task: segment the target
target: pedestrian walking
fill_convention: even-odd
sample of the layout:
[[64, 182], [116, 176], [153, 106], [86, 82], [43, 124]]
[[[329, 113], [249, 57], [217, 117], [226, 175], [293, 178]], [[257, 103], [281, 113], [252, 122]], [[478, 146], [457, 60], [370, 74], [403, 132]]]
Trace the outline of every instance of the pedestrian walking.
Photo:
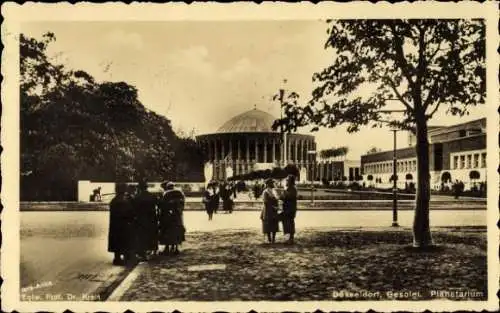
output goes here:
[[289, 244], [294, 244], [295, 224], [295, 220], [297, 208], [297, 190], [295, 184], [295, 176], [289, 175], [286, 180], [286, 187], [283, 193], [280, 198], [283, 202], [283, 211], [282, 216], [283, 230], [284, 234], [288, 234], [289, 238], [287, 242]]
[[138, 183], [137, 193], [133, 199], [132, 204], [133, 204], [136, 216], [136, 229], [135, 227], [136, 235], [135, 237], [136, 241], [136, 249], [138, 254], [141, 259], [145, 260], [148, 255], [156, 254], [158, 247], [158, 216], [157, 209], [158, 201], [156, 197], [148, 191], [148, 186], [147, 181], [143, 180]]
[[207, 186], [206, 190], [204, 192], [203, 196], [203, 200], [202, 200], [205, 206], [205, 209], [207, 213], [209, 221], [210, 220], [212, 220], [215, 206], [215, 200], [216, 194], [215, 185], [213, 181], [210, 181]]
[[275, 241], [276, 234], [279, 230], [278, 208], [279, 200], [276, 190], [274, 188], [274, 182], [271, 178], [266, 181], [266, 188], [263, 193], [263, 208], [261, 212], [261, 216], [263, 232], [267, 237], [269, 243], [274, 243]]
[[179, 250], [178, 246], [185, 240], [185, 228], [183, 220], [183, 213], [185, 201], [185, 197], [182, 191], [174, 189], [174, 185], [172, 182], [162, 183], [162, 187], [165, 191], [160, 202], [160, 244], [166, 245], [161, 254], [178, 254]]
[[127, 186], [124, 184], [117, 184], [115, 188], [115, 196], [110, 203], [110, 213], [108, 237], [108, 252], [114, 253], [113, 265], [119, 265], [130, 264], [135, 262], [135, 253], [133, 244], [135, 216], [133, 207], [126, 193]]

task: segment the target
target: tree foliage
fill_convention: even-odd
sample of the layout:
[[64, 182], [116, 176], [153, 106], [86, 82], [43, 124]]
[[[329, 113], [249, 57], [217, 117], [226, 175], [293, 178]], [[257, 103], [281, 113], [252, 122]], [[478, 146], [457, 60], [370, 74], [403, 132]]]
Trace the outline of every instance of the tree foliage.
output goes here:
[[321, 150], [319, 154], [321, 159], [336, 158], [334, 157], [344, 156], [348, 154], [349, 148], [345, 146], [341, 146], [343, 147], [335, 147], [328, 149]]
[[[198, 166], [201, 174], [201, 162], [194, 140], [186, 138], [178, 138], [172, 130], [170, 120], [146, 109], [138, 99], [138, 92], [136, 88], [124, 82], [98, 82], [89, 74], [81, 70], [74, 71], [52, 61], [47, 53], [48, 45], [56, 39], [53, 33], [46, 33], [40, 41], [20, 34], [20, 64], [21, 164], [22, 180], [21, 197], [26, 200], [73, 200], [76, 195], [76, 181], [81, 180], [110, 181], [122, 180], [131, 181], [146, 177], [151, 180], [160, 180], [164, 179], [183, 180], [189, 171], [180, 171], [179, 168], [191, 168], [191, 174]], [[177, 161], [180, 166], [174, 168]]]
[[[346, 123], [350, 132], [359, 130], [360, 126], [372, 123], [376, 127], [388, 122], [393, 126], [414, 131], [417, 115], [428, 121], [441, 105], [446, 106], [446, 111], [454, 115], [466, 115], [470, 107], [484, 103], [486, 86], [485, 73], [485, 26], [483, 20], [461, 20], [351, 20], [329, 21], [328, 36], [325, 47], [335, 50], [336, 56], [332, 65], [313, 75], [313, 80], [320, 85], [312, 92], [312, 98], [305, 106], [297, 105], [299, 97], [295, 92], [292, 100], [283, 104], [286, 115], [275, 123], [275, 127], [281, 127], [293, 131], [302, 126], [312, 125], [316, 131], [318, 126], [331, 127]], [[404, 118], [400, 120], [389, 120], [387, 112], [383, 111], [389, 100], [397, 99], [405, 109]], [[358, 92], [364, 87], [374, 91], [364, 97]]]
[[[448, 114], [464, 116], [471, 107], [484, 103], [486, 87], [485, 66], [485, 20], [469, 19], [368, 20], [330, 20], [325, 48], [334, 50], [335, 56], [330, 66], [312, 76], [317, 85], [312, 93], [312, 97], [307, 103], [298, 104], [298, 94], [290, 101], [282, 101], [285, 116], [274, 123], [274, 129], [281, 128], [289, 132], [308, 125], [315, 131], [322, 127], [332, 128], [342, 124], [346, 124], [348, 133], [358, 131], [360, 127], [370, 125], [375, 127], [385, 125], [411, 131], [416, 134], [416, 148], [418, 162], [415, 218], [413, 226], [415, 246], [422, 247], [432, 244], [429, 223], [430, 184], [428, 128], [427, 123], [440, 108], [445, 108]], [[402, 118], [391, 118], [389, 104], [391, 99], [401, 104]]]
[[382, 151], [382, 149], [375, 147], [371, 147], [366, 153], [366, 154], [370, 154], [377, 153]]

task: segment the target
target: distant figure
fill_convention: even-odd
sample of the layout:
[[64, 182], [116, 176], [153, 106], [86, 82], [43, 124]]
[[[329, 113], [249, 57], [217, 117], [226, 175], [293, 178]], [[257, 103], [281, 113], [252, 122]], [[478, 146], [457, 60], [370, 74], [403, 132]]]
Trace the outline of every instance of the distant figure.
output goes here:
[[295, 184], [295, 176], [289, 175], [286, 181], [286, 187], [283, 194], [280, 197], [283, 202], [283, 212], [282, 216], [283, 228], [284, 234], [289, 234], [289, 238], [287, 242], [292, 245], [294, 241], [295, 227], [295, 220], [297, 208], [297, 190]]
[[161, 184], [165, 191], [160, 202], [160, 244], [166, 245], [161, 254], [178, 254], [179, 252], [178, 246], [185, 240], [185, 229], [183, 221], [183, 213], [185, 200], [184, 194], [179, 190], [175, 190], [173, 182], [163, 183]]
[[274, 182], [271, 178], [266, 181], [266, 188], [263, 193], [263, 202], [264, 204], [263, 209], [261, 212], [261, 217], [263, 229], [263, 233], [267, 235], [268, 242], [273, 243], [275, 242], [276, 233], [279, 231], [278, 206], [278, 196], [276, 191], [274, 188]]
[[464, 191], [465, 187], [464, 183], [462, 182], [464, 181], [460, 181], [459, 186], [459, 196], [461, 196]]
[[464, 190], [464, 183], [461, 181], [456, 180], [452, 187], [454, 193], [455, 199], [459, 199], [459, 198]]
[[152, 254], [156, 254], [158, 247], [158, 221], [157, 206], [158, 202], [156, 197], [148, 191], [148, 184], [144, 181], [139, 181], [137, 193], [132, 201], [136, 214], [136, 235], [137, 253], [142, 259], [146, 259], [148, 253]]
[[97, 202], [100, 202], [102, 200], [101, 197], [101, 188], [99, 185], [99, 187], [93, 190], [93, 200]]
[[262, 195], [264, 187], [260, 182], [255, 182], [253, 188], [253, 195], [255, 199], [258, 199]]
[[237, 187], [235, 183], [233, 181], [231, 184], [231, 190], [233, 194], [233, 198], [236, 199], [237, 197]]
[[213, 212], [216, 213], [217, 213], [220, 203], [220, 187], [219, 189], [220, 184], [218, 182], [214, 181], [214, 186], [215, 194], [214, 201]]
[[114, 253], [113, 265], [123, 265], [135, 261], [135, 253], [133, 249], [133, 242], [134, 224], [135, 216], [133, 207], [126, 195], [126, 185], [122, 184], [116, 184], [116, 194], [110, 203], [110, 214], [108, 238], [108, 251]]
[[214, 211], [215, 209], [216, 194], [215, 183], [212, 181], [210, 181], [207, 186], [206, 190], [204, 191], [203, 198], [203, 202], [205, 205], [205, 209], [207, 213], [209, 221], [210, 220], [212, 220]]
[[234, 203], [232, 199], [232, 193], [231, 187], [228, 183], [224, 182], [221, 186], [220, 191], [220, 196], [223, 202], [223, 210], [226, 212], [232, 213], [233, 209], [233, 205]]

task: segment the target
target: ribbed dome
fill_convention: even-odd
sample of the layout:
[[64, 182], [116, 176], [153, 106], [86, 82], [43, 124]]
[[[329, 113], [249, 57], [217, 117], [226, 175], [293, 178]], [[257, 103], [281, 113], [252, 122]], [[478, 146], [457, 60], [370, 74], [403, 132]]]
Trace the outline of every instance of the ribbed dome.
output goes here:
[[231, 133], [254, 132], [274, 132], [271, 127], [273, 123], [276, 118], [267, 112], [256, 109], [254, 109], [243, 113], [232, 118], [221, 126], [217, 131], [217, 133]]

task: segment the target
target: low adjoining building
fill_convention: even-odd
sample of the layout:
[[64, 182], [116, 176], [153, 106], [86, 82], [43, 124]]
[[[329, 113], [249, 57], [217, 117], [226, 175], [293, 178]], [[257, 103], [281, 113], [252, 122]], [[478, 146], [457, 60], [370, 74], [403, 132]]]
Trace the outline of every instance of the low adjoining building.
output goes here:
[[[447, 127], [436, 127], [429, 130], [429, 155], [431, 182], [431, 188], [438, 190], [445, 186], [450, 187], [453, 182], [460, 181], [464, 183], [466, 191], [476, 184], [486, 182], [487, 169], [486, 164], [486, 118], [476, 120]], [[361, 165], [363, 177], [363, 181], [367, 186], [388, 187], [392, 186], [393, 166], [393, 150], [361, 155]], [[415, 137], [410, 134], [408, 147], [396, 150], [398, 187], [403, 188], [412, 181], [416, 185], [417, 173], [417, 157], [415, 147]]]

